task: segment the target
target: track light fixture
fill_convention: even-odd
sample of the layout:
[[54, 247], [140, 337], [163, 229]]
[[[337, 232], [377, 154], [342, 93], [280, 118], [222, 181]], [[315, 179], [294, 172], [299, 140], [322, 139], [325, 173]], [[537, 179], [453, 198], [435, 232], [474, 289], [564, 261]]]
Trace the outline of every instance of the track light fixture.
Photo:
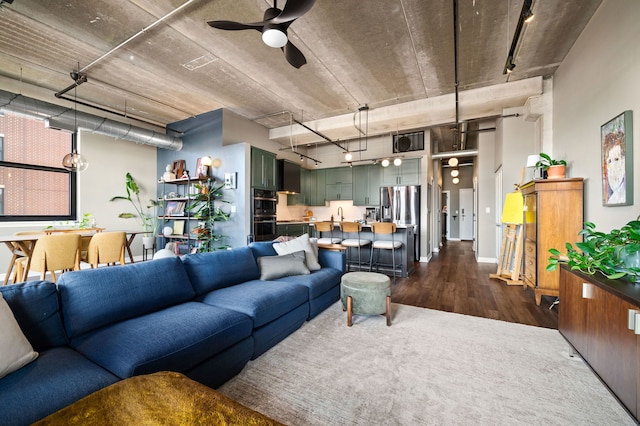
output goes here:
[[512, 41], [504, 67], [503, 74], [511, 73], [515, 67], [515, 62], [516, 50], [520, 41], [523, 27], [525, 22], [529, 22], [533, 19], [532, 6], [533, 0], [524, 0], [519, 18], [515, 30]]
[[524, 17], [524, 21], [525, 23], [529, 23], [534, 19], [534, 15], [535, 16], [531, 10], [532, 9], [529, 9], [525, 12]]

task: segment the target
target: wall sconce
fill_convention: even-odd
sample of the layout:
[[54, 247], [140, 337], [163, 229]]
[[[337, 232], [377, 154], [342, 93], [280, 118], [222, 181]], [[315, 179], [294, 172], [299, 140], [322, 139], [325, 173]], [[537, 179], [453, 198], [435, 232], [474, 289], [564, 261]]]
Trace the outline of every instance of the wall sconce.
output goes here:
[[448, 160], [448, 165], [452, 167], [456, 167], [458, 164], [459, 163], [457, 158], [455, 157], [453, 157]]
[[458, 180], [460, 179], [456, 177], [452, 179], [453, 184], [458, 184], [460, 180]]
[[222, 163], [222, 160], [217, 158], [215, 158], [214, 160], [213, 158], [211, 165], [215, 168], [217, 169], [221, 167]]

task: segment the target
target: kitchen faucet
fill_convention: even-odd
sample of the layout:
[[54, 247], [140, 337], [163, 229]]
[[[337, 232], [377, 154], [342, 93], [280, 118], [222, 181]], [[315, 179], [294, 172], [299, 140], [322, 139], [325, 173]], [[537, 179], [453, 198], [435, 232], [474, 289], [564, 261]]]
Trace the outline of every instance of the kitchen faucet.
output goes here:
[[344, 221], [343, 210], [341, 206], [338, 207], [338, 211], [337, 215], [338, 214], [340, 218], [340, 221]]

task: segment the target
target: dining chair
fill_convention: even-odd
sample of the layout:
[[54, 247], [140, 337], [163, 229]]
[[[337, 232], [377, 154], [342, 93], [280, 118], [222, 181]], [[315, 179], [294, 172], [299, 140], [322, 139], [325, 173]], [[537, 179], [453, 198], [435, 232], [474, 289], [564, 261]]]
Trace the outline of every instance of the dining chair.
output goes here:
[[[339, 238], [334, 238], [333, 235], [334, 229], [334, 225], [332, 221], [324, 221], [320, 222], [315, 222], [314, 226], [316, 230], [318, 240], [317, 241], [318, 244], [324, 245], [339, 244], [342, 240]], [[330, 236], [328, 237], [322, 237], [322, 233], [325, 233], [328, 232]]]
[[56, 282], [56, 271], [62, 272], [79, 269], [79, 255], [81, 240], [81, 235], [74, 233], [58, 233], [60, 234], [44, 235], [37, 240], [29, 263], [29, 258], [19, 259], [19, 269], [21, 274], [27, 273], [31, 270], [41, 273], [40, 279], [44, 280], [47, 272], [51, 273], [51, 281]]
[[[345, 221], [339, 223], [342, 234], [342, 240], [340, 244], [345, 247], [347, 247], [346, 255], [347, 271], [349, 271], [350, 267], [353, 263], [352, 255], [350, 254], [351, 248], [357, 247], [358, 251], [358, 269], [359, 271], [362, 265], [361, 258], [361, 251], [362, 247], [367, 246], [371, 244], [371, 240], [363, 239], [360, 238], [360, 234], [362, 230], [362, 223], [358, 222], [343, 222]], [[352, 238], [354, 233], [357, 238]]]
[[[21, 266], [20, 260], [28, 257], [28, 254], [24, 252], [20, 246], [14, 242], [12, 244], [13, 248], [11, 249], [12, 253], [12, 257], [9, 263], [9, 267], [4, 279], [4, 285], [8, 284], [10, 276], [13, 284], [22, 281], [22, 274], [23, 270]], [[18, 231], [14, 233], [15, 236], [26, 235], [42, 235], [45, 233], [42, 231]], [[29, 244], [34, 244], [30, 242]]]
[[100, 232], [92, 236], [89, 242], [87, 252], [87, 261], [91, 266], [91, 268], [98, 267], [99, 264], [105, 264], [108, 266], [115, 265], [117, 261], [123, 266], [125, 263], [124, 257], [126, 245], [126, 233], [122, 231], [116, 232]]
[[[369, 271], [371, 271], [373, 265], [374, 253], [377, 248], [377, 256], [375, 264], [376, 266], [376, 272], [379, 268], [380, 264], [379, 260], [380, 254], [380, 250], [391, 250], [392, 254], [392, 265], [393, 277], [395, 281], [396, 270], [395, 255], [396, 249], [402, 248], [402, 241], [395, 241], [396, 224], [391, 222], [376, 222], [371, 224], [373, 235], [373, 239], [372, 248], [370, 256]], [[387, 239], [388, 237], [384, 239], [380, 238], [381, 235], [391, 235], [391, 240]]]

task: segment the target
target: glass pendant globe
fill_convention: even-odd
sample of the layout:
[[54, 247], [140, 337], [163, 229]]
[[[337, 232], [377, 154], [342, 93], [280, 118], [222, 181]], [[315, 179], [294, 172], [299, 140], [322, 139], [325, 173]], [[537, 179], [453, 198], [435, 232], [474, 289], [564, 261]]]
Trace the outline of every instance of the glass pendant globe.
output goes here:
[[394, 158], [393, 164], [396, 166], [400, 166], [402, 163], [402, 159], [398, 158], [396, 158], [395, 160]]
[[390, 163], [391, 162], [387, 159], [383, 159], [381, 163], [382, 167], [388, 167]]
[[262, 38], [264, 43], [271, 47], [276, 48], [280, 48], [286, 45], [288, 40], [286, 34], [278, 29], [273, 29], [268, 29], [262, 33]]
[[455, 177], [457, 178], [453, 178], [452, 180], [453, 184], [458, 184], [460, 180], [458, 179], [460, 178]]
[[459, 170], [456, 169], [451, 171], [451, 175], [452, 177], [456, 177], [459, 176]]
[[448, 165], [452, 167], [456, 167], [458, 164], [458, 159], [455, 157], [453, 157], [448, 160]]
[[63, 157], [62, 164], [64, 168], [70, 171], [75, 172], [82, 172], [88, 168], [88, 162], [78, 153], [75, 151], [68, 154]]
[[345, 155], [345, 161], [352, 161], [353, 157], [353, 155], [349, 152], [348, 151]]

